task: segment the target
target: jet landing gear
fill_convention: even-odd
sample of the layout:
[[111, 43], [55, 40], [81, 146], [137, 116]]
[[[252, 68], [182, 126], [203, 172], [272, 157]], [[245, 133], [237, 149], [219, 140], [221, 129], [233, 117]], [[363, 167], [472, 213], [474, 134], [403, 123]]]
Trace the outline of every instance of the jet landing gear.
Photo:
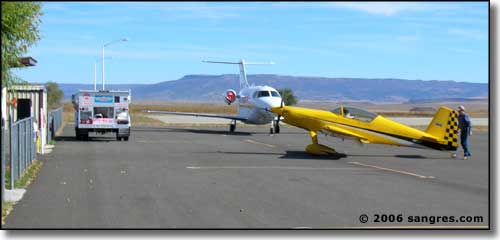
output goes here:
[[270, 134], [274, 134], [274, 133], [278, 134], [280, 133], [280, 129], [279, 122], [277, 121], [272, 121], [271, 123]]
[[310, 154], [313, 155], [335, 155], [338, 153], [333, 149], [324, 145], [319, 144], [317, 138], [317, 133], [312, 131], [310, 131], [310, 135], [313, 143], [307, 146], [305, 150]]
[[235, 130], [236, 128], [236, 120], [232, 120], [230, 124], [230, 129], [229, 129], [232, 134]]

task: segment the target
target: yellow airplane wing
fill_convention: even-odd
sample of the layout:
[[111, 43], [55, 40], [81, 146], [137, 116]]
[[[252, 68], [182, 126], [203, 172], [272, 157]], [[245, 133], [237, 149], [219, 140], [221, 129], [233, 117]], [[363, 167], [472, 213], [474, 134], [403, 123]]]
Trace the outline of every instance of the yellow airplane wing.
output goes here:
[[326, 125], [323, 129], [331, 133], [335, 136], [336, 135], [341, 135], [350, 138], [355, 138], [364, 143], [369, 143], [369, 141], [364, 137], [347, 129], [330, 124]]

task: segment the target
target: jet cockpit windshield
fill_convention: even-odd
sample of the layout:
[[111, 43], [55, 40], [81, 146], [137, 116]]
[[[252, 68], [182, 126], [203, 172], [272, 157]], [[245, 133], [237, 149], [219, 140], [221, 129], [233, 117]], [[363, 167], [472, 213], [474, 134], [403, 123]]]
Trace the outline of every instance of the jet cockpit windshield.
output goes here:
[[280, 97], [279, 93], [275, 91], [257, 91], [255, 92], [253, 97], [255, 98], [268, 97], [272, 96], [273, 97]]
[[375, 118], [379, 115], [378, 114], [362, 109], [354, 107], [345, 106], [341, 106], [336, 108], [331, 111], [332, 112], [336, 114], [341, 115], [347, 118], [354, 119], [355, 119], [366, 122], [370, 122]]

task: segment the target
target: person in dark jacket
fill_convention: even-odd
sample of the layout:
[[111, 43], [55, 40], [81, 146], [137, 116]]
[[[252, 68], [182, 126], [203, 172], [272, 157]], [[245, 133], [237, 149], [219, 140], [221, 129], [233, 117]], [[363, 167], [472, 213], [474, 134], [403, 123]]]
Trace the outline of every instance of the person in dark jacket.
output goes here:
[[471, 130], [472, 126], [470, 119], [468, 115], [465, 111], [465, 107], [461, 105], [458, 108], [459, 115], [458, 118], [458, 126], [460, 133], [460, 138], [462, 147], [464, 151], [464, 160], [468, 160], [466, 159], [471, 156], [471, 154], [469, 150], [468, 142], [468, 138], [471, 134]]

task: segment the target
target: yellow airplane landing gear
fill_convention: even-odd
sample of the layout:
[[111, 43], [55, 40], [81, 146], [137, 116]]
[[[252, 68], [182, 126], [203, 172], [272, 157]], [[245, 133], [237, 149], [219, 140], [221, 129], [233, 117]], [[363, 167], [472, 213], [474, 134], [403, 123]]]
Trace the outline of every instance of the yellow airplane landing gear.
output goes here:
[[318, 141], [317, 137], [317, 133], [313, 131], [310, 131], [310, 133], [311, 139], [313, 143], [307, 146], [305, 150], [310, 154], [313, 155], [334, 155], [338, 153], [333, 149], [324, 145], [319, 144]]
[[333, 149], [324, 145], [318, 144], [311, 144], [307, 146], [305, 150], [310, 154], [313, 155], [334, 155], [338, 153]]

